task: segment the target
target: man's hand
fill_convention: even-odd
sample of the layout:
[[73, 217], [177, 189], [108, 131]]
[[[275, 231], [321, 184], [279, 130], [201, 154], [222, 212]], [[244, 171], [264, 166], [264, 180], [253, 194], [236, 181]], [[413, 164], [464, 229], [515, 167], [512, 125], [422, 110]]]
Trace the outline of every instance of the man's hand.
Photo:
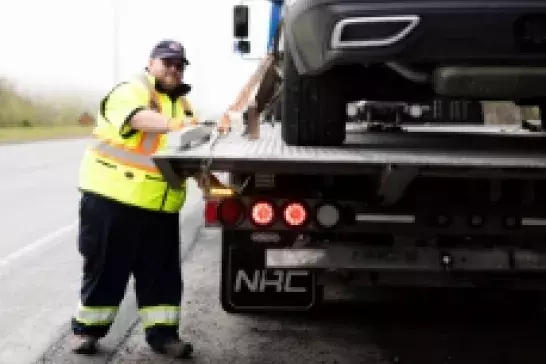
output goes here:
[[172, 118], [168, 120], [168, 126], [169, 130], [174, 131], [176, 131], [184, 129], [186, 126], [183, 120], [184, 119], [176, 118]]
[[231, 119], [229, 114], [228, 113], [224, 113], [218, 121], [217, 126], [219, 133], [223, 134], [224, 135], [228, 133], [231, 127]]
[[191, 117], [193, 118], [185, 118], [169, 119], [169, 120], [168, 124], [170, 129], [173, 131], [181, 130], [189, 126], [195, 126], [199, 124], [199, 119], [195, 117]]

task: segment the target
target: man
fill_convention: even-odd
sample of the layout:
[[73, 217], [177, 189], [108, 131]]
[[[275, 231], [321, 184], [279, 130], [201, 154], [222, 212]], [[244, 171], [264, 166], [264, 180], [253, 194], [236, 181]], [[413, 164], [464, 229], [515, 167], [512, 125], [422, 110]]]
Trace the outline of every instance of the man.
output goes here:
[[166, 133], [183, 127], [194, 117], [192, 109], [185, 96], [191, 87], [181, 81], [185, 67], [189, 65], [183, 46], [178, 42], [166, 40], [158, 43], [152, 50], [148, 65], [141, 76], [115, 86], [101, 102], [94, 134], [98, 140], [95, 145], [86, 151], [80, 170], [80, 187], [82, 194], [80, 210], [79, 251], [83, 258], [83, 275], [79, 307], [72, 321], [74, 338], [73, 349], [74, 353], [91, 354], [96, 352], [98, 340], [106, 335], [116, 315], [131, 273], [135, 278], [137, 302], [147, 342], [154, 351], [178, 358], [190, 357], [193, 346], [178, 336], [182, 283], [179, 247], [179, 212], [185, 200], [185, 184], [178, 189], [170, 188], [155, 167], [150, 155], [163, 147], [166, 141]]

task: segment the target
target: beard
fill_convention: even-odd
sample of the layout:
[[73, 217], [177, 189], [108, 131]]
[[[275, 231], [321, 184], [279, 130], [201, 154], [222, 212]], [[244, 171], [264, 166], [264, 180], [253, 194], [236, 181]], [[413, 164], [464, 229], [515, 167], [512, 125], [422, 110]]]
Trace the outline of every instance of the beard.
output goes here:
[[167, 74], [162, 78], [161, 82], [162, 86], [166, 89], [171, 90], [175, 88], [181, 84], [181, 78], [175, 74]]

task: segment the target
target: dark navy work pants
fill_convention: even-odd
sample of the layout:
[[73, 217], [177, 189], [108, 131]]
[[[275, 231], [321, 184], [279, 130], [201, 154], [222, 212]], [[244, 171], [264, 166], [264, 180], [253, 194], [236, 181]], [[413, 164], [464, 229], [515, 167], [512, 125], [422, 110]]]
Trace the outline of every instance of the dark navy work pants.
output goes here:
[[143, 320], [148, 344], [178, 334], [179, 314], [183, 285], [181, 272], [179, 214], [154, 212], [122, 204], [94, 194], [84, 192], [81, 199], [79, 215], [80, 219], [78, 245], [79, 251], [83, 258], [83, 273], [80, 295], [80, 308], [72, 320], [73, 333], [87, 334], [102, 338], [106, 335], [115, 317], [115, 312], [123, 299], [130, 275], [134, 277], [137, 302], [141, 314], [149, 315]]

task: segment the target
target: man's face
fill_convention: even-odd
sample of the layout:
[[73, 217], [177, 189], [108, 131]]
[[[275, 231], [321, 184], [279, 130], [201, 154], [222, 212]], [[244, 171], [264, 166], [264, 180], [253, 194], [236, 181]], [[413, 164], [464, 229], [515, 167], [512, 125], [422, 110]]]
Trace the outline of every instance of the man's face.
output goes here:
[[174, 88], [180, 84], [182, 80], [183, 73], [185, 65], [181, 59], [151, 59], [149, 63], [149, 70], [152, 75], [161, 83], [164, 88], [170, 90]]

